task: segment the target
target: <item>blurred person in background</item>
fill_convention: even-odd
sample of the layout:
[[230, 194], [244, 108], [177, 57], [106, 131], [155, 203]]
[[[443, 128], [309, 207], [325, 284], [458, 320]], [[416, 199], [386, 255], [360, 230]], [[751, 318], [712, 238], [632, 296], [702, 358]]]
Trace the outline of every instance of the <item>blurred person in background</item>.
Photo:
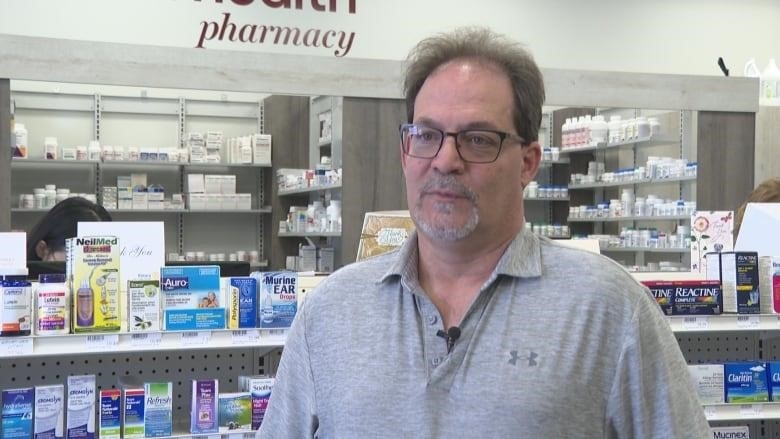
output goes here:
[[81, 197], [72, 197], [59, 202], [46, 213], [30, 231], [27, 235], [27, 259], [31, 261], [65, 261], [65, 239], [77, 236], [77, 222], [102, 221], [112, 221], [110, 214], [101, 206]]

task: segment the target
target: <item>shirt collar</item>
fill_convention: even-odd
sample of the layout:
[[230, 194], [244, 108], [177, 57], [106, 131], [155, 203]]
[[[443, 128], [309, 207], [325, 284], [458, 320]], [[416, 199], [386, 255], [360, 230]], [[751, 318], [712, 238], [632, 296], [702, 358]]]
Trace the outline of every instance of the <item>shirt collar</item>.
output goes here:
[[[531, 232], [523, 229], [515, 237], [509, 245], [497, 264], [491, 279], [499, 275], [504, 275], [514, 277], [540, 277], [542, 272], [541, 261], [540, 239]], [[417, 233], [415, 230], [405, 241], [399, 249], [395, 260], [378, 282], [383, 282], [391, 277], [398, 276], [404, 279], [417, 279], [418, 252], [417, 241]]]

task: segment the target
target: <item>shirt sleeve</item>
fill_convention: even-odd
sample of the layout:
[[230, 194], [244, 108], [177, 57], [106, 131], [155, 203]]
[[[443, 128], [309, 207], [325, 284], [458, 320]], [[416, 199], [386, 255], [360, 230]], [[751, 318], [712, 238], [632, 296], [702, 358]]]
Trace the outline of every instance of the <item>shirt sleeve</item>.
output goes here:
[[643, 291], [643, 295], [636, 305], [626, 335], [607, 407], [607, 429], [610, 437], [623, 438], [711, 438], [711, 432], [702, 407], [690, 378], [686, 362], [673, 333], [653, 300]]
[[316, 401], [314, 381], [311, 366], [306, 331], [306, 307], [304, 304], [293, 322], [286, 340], [266, 414], [256, 437], [261, 438], [315, 438], [319, 423], [316, 412]]

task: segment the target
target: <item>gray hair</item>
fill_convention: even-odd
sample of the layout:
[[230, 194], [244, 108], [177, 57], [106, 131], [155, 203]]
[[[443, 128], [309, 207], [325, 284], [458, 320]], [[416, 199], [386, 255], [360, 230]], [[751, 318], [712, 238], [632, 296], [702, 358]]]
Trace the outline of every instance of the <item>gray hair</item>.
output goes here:
[[404, 85], [408, 122], [413, 122], [415, 100], [426, 79], [440, 66], [454, 59], [473, 59], [498, 66], [508, 75], [513, 90], [514, 110], [513, 121], [518, 134], [528, 142], [538, 140], [538, 132], [541, 124], [542, 108], [545, 98], [544, 85], [542, 75], [532, 56], [523, 45], [488, 29], [480, 27], [466, 27], [424, 39], [413, 48], [408, 57]]

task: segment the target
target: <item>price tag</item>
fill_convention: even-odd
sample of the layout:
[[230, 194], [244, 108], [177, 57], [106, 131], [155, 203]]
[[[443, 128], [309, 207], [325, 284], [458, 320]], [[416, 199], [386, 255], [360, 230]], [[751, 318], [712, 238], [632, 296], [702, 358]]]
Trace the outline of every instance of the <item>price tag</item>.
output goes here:
[[707, 420], [713, 420], [717, 418], [717, 411], [715, 407], [713, 406], [704, 406], [704, 413]]
[[162, 334], [158, 332], [153, 332], [149, 333], [135, 333], [131, 335], [130, 344], [134, 347], [149, 347], [160, 346], [162, 339]]
[[740, 329], [746, 329], [755, 330], [760, 328], [760, 316], [756, 315], [744, 315], [742, 316], [737, 316], [736, 327]]
[[255, 329], [249, 330], [234, 330], [231, 332], [232, 344], [235, 345], [250, 345], [259, 343], [260, 336], [259, 331]]
[[710, 324], [708, 316], [688, 316], [683, 319], [683, 328], [686, 330], [698, 331], [702, 330], [706, 330], [710, 328]]
[[106, 334], [104, 335], [89, 335], [85, 336], [85, 345], [86, 349], [91, 350], [106, 350], [118, 346], [119, 338], [118, 334]]
[[763, 412], [761, 404], [747, 404], [745, 405], [741, 405], [739, 410], [741, 418], [746, 419], [753, 419], [762, 417], [762, 412]]
[[211, 331], [190, 331], [188, 332], [181, 332], [181, 346], [203, 346], [208, 344], [211, 338]]
[[30, 337], [15, 337], [13, 338], [4, 338], [0, 339], [0, 356], [5, 357], [28, 355], [33, 353], [33, 339]]

